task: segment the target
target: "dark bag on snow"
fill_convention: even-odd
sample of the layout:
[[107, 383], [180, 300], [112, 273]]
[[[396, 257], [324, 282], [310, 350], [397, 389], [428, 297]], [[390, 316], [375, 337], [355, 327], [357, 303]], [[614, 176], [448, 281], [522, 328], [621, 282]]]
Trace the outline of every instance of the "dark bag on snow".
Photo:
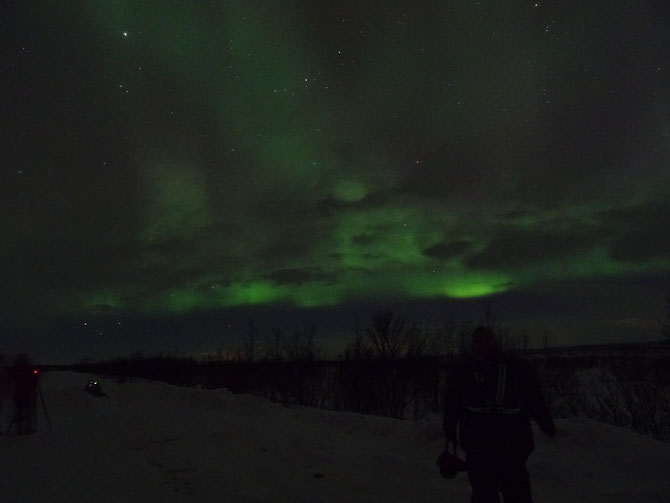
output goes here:
[[97, 397], [102, 396], [106, 396], [106, 395], [102, 390], [98, 382], [93, 380], [90, 380], [86, 386], [84, 388], [85, 391], [90, 394]]

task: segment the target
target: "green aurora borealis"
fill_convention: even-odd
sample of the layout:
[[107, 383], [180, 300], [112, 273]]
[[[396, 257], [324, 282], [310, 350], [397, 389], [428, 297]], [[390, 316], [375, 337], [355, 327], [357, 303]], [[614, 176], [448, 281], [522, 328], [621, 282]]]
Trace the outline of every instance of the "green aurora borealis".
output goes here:
[[[2, 205], [3, 320], [12, 329], [58, 317], [175, 315], [248, 306], [284, 305], [305, 308], [336, 306], [351, 302], [462, 300], [514, 295], [566, 295], [587, 290], [594, 305], [612, 300], [613, 288], [627, 297], [649, 283], [645, 302], [656, 298], [670, 275], [670, 81], [668, 8], [657, 1], [519, 2], [513, 7], [497, 2], [118, 1], [33, 6], [11, 1], [3, 5], [3, 134]], [[614, 301], [613, 316], [645, 322], [657, 312], [630, 299]], [[549, 329], [555, 316], [571, 316], [570, 312], [544, 314]]]

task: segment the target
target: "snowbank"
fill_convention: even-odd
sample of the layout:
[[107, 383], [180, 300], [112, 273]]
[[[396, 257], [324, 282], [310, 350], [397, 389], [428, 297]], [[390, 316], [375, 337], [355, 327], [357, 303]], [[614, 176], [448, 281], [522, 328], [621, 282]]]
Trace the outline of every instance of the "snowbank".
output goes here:
[[[233, 501], [238, 502], [469, 502], [469, 488], [465, 473], [450, 481], [441, 479], [433, 463], [444, 443], [438, 418], [417, 423], [355, 414], [303, 408], [290, 409], [249, 395], [234, 395], [225, 390], [201, 390], [139, 380], [122, 384], [109, 380], [100, 380], [107, 397], [95, 397], [83, 391], [84, 385], [95, 376], [55, 371], [42, 376], [41, 387], [53, 428], [50, 433], [40, 404], [37, 433], [33, 435], [0, 437], [0, 500], [10, 502], [124, 503]], [[668, 502], [670, 483], [664, 471], [670, 464], [669, 445], [625, 430], [584, 419], [558, 420], [559, 435], [551, 441], [536, 432], [537, 449], [528, 463], [537, 502]], [[11, 407], [6, 406], [1, 425], [5, 431]]]

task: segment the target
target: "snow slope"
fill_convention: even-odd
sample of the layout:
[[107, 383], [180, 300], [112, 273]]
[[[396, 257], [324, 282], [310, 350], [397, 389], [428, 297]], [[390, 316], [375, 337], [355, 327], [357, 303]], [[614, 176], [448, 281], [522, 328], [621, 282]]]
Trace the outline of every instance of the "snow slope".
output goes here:
[[[54, 431], [49, 432], [41, 405], [38, 412], [38, 432], [32, 436], [0, 436], [0, 502], [90, 503], [211, 502], [469, 502], [469, 487], [465, 473], [452, 480], [441, 480], [434, 463], [444, 443], [438, 418], [418, 423], [347, 413], [301, 408], [288, 408], [248, 395], [234, 395], [225, 390], [201, 390], [139, 380], [122, 384], [107, 380], [100, 380], [107, 397], [93, 397], [81, 389], [94, 376], [65, 372], [43, 374], [41, 387]], [[558, 421], [559, 434], [551, 441], [536, 430], [537, 447], [529, 463], [536, 502], [667, 503], [670, 499], [670, 480], [666, 475], [670, 460], [670, 445], [629, 431], [580, 418]], [[4, 431], [12, 413], [6, 402], [0, 424]]]

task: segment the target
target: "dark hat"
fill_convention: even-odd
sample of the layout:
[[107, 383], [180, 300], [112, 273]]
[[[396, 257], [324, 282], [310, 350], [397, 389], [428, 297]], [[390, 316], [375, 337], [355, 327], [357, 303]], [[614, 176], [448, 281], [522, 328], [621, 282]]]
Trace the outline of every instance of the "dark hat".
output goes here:
[[440, 471], [441, 476], [448, 479], [453, 478], [460, 472], [468, 470], [466, 463], [457, 456], [445, 450], [437, 459], [436, 463]]

